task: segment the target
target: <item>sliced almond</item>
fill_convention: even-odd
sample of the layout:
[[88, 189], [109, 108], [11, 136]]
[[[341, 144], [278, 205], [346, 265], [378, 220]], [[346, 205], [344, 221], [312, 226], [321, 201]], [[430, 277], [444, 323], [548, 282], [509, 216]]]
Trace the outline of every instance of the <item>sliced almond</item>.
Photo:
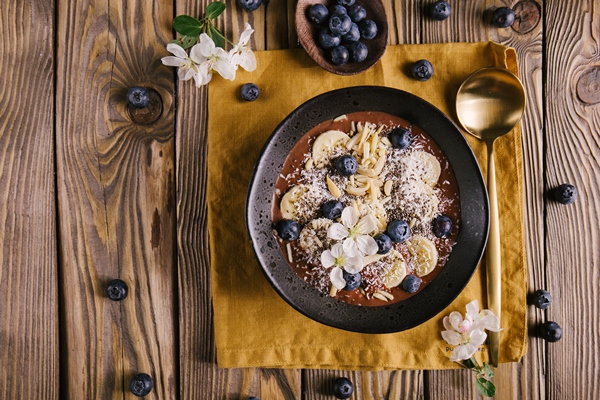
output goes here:
[[327, 186], [329, 190], [333, 197], [338, 198], [342, 196], [342, 192], [341, 191], [337, 186], [330, 178], [331, 177], [327, 176], [326, 179]]
[[391, 180], [389, 180], [385, 182], [384, 187], [384, 192], [386, 196], [390, 196], [392, 191], [393, 185], [393, 181]]

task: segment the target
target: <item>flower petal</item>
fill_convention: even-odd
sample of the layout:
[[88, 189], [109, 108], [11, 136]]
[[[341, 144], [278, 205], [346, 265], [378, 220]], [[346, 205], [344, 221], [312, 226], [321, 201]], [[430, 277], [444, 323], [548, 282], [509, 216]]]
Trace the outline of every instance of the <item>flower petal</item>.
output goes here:
[[363, 257], [359, 256], [354, 256], [356, 257], [348, 257], [344, 266], [344, 270], [345, 270], [349, 273], [350, 273], [354, 274], [359, 272], [363, 269], [364, 265], [364, 261]]
[[466, 345], [461, 345], [456, 347], [453, 352], [450, 358], [451, 361], [456, 361], [465, 360], [471, 358], [475, 353], [477, 350], [477, 346], [475, 346], [471, 344], [464, 344]]
[[191, 49], [190, 53], [190, 57], [195, 63], [200, 64], [201, 64], [207, 60], [207, 57], [204, 55], [202, 53], [200, 44], [195, 44]]
[[182, 47], [177, 44], [173, 43], [169, 43], [166, 47], [167, 50], [178, 58], [183, 59], [187, 59], [188, 55], [186, 51]]
[[356, 226], [356, 229], [359, 233], [364, 234], [369, 234], [375, 230], [377, 229], [377, 221], [375, 217], [371, 214], [369, 214], [362, 217]]
[[459, 345], [461, 340], [461, 335], [455, 331], [451, 330], [446, 330], [441, 332], [443, 338], [448, 344], [453, 345]]
[[499, 318], [494, 315], [488, 310], [484, 310], [482, 311], [487, 311], [490, 313], [488, 314], [484, 314], [484, 316], [480, 319], [479, 323], [479, 327], [483, 329], [488, 329], [486, 330], [497, 332], [501, 331]]
[[203, 56], [208, 58], [209, 57], [213, 55], [215, 50], [215, 44], [213, 40], [205, 33], [202, 33], [199, 38], [199, 43], [194, 46], [198, 46], [198, 50]]
[[341, 240], [345, 239], [348, 235], [348, 229], [343, 225], [339, 223], [334, 223], [328, 228], [327, 235], [330, 238], [336, 240]]
[[190, 79], [194, 76], [195, 72], [192, 68], [179, 68], [178, 71], [178, 76], [179, 80], [184, 81], [186, 81]]
[[336, 258], [342, 257], [344, 254], [343, 248], [342, 244], [336, 243], [338, 244], [333, 245], [331, 249], [332, 255]]
[[359, 255], [359, 250], [356, 241], [351, 238], [346, 238], [343, 243], [343, 247], [344, 253], [350, 257], [354, 257], [358, 255]]
[[332, 267], [335, 263], [335, 258], [331, 251], [329, 250], [325, 250], [321, 255], [321, 264], [326, 268]]
[[358, 220], [359, 216], [357, 211], [352, 206], [348, 206], [342, 211], [341, 220], [342, 224], [346, 227], [349, 228], [353, 228], [356, 224]]
[[341, 290], [346, 286], [346, 282], [343, 276], [343, 270], [339, 268], [335, 267], [331, 270], [330, 274], [330, 278], [331, 282], [336, 289]]
[[179, 67], [183, 65], [181, 64], [185, 64], [185, 61], [177, 57], [172, 56], [168, 56], [161, 58], [161, 60], [164, 65], [175, 67]]
[[247, 44], [250, 38], [250, 37], [254, 31], [249, 23], [245, 23], [245, 30], [241, 33], [239, 42], [238, 43], [243, 45]]
[[473, 345], [478, 346], [484, 343], [487, 336], [487, 335], [484, 331], [479, 329], [474, 329], [470, 334], [470, 341]]
[[356, 239], [357, 246], [360, 252], [361, 252], [365, 255], [373, 255], [377, 253], [379, 249], [377, 243], [374, 238], [368, 235], [359, 235]]
[[462, 323], [463, 319], [462, 315], [458, 312], [454, 311], [450, 313], [449, 318], [449, 322], [453, 329], [457, 331], [459, 331], [460, 325]]
[[215, 70], [224, 78], [233, 81], [235, 78], [236, 67], [230, 62], [226, 55], [225, 58], [219, 58], [214, 67]]
[[255, 70], [257, 66], [257, 63], [255, 55], [252, 51], [248, 51], [243, 54], [240, 61], [236, 64], [238, 64], [245, 70], [249, 72], [251, 72]]
[[477, 300], [472, 301], [466, 305], [466, 311], [467, 311], [466, 315], [471, 318], [472, 321], [476, 321], [478, 319], [479, 313], [479, 305]]

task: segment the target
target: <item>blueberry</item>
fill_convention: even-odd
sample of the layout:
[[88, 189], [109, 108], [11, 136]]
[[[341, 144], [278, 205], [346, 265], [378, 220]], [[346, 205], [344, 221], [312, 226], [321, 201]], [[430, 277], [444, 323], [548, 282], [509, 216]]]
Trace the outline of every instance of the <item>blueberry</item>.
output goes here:
[[117, 301], [123, 300], [127, 297], [128, 293], [128, 288], [127, 284], [123, 281], [119, 279], [115, 279], [110, 281], [107, 287], [107, 294], [110, 300]]
[[451, 11], [451, 7], [448, 2], [444, 1], [436, 1], [435, 3], [431, 4], [430, 9], [430, 15], [433, 19], [441, 21], [447, 19], [450, 15]]
[[343, 271], [343, 277], [346, 282], [346, 287], [345, 285], [344, 290], [353, 290], [359, 287], [362, 281], [362, 277], [361, 277], [360, 273], [358, 273], [352, 274], [345, 271]]
[[326, 218], [334, 220], [340, 218], [344, 207], [340, 201], [336, 200], [331, 200], [322, 204], [321, 208], [321, 212], [324, 218]]
[[293, 220], [287, 219], [283, 219], [276, 224], [276, 230], [280, 238], [284, 240], [297, 240], [300, 232], [300, 228], [297, 222]]
[[367, 58], [368, 54], [368, 50], [367, 46], [363, 43], [359, 41], [349, 44], [348, 48], [350, 55], [350, 59], [354, 62], [362, 62]]
[[346, 34], [342, 35], [342, 37], [343, 41], [347, 43], [354, 42], [358, 41], [360, 38], [360, 32], [357, 24], [353, 22], [351, 24], [351, 28]]
[[313, 22], [317, 24], [325, 23], [328, 19], [329, 15], [329, 10], [322, 4], [313, 4], [308, 11], [308, 18]]
[[402, 243], [407, 240], [410, 236], [410, 230], [409, 226], [407, 222], [403, 220], [394, 220], [389, 222], [386, 229], [386, 233], [394, 243]]
[[345, 34], [350, 31], [352, 22], [350, 18], [347, 14], [335, 14], [330, 17], [328, 25], [330, 30], [332, 34], [340, 36]]
[[350, 17], [352, 21], [357, 23], [361, 21], [366, 18], [367, 14], [365, 9], [361, 6], [357, 4], [353, 5], [347, 9], [347, 13]]
[[328, 29], [324, 28], [319, 33], [318, 40], [321, 46], [325, 49], [330, 49], [340, 45], [341, 41], [341, 37], [332, 34]]
[[358, 168], [358, 163], [355, 157], [351, 155], [345, 155], [338, 157], [335, 161], [335, 165], [336, 169], [340, 175], [345, 176], [350, 176], [355, 174]]
[[343, 6], [349, 7], [350, 6], [354, 5], [355, 1], [356, 0], [337, 0], [337, 3]]
[[562, 184], [553, 190], [553, 195], [554, 199], [560, 203], [567, 205], [573, 203], [577, 198], [578, 192], [575, 186], [568, 184]]
[[411, 71], [413, 78], [414, 78], [420, 81], [425, 81], [431, 78], [434, 72], [432, 64], [428, 61], [423, 59], [415, 62], [413, 66]]
[[335, 5], [334, 5], [329, 8], [329, 13], [331, 16], [336, 15], [347, 15], [347, 10], [344, 6], [337, 4]]
[[132, 393], [136, 396], [140, 397], [148, 395], [151, 391], [153, 387], [153, 380], [149, 375], [144, 373], [136, 374], [132, 379], [130, 383], [130, 389]]
[[259, 398], [254, 396], [251, 396], [246, 399], [247, 400], [260, 400]]
[[344, 377], [340, 377], [333, 380], [333, 394], [336, 398], [341, 399], [348, 399], [352, 395], [353, 391], [353, 384], [349, 379]]
[[421, 282], [420, 278], [414, 275], [407, 275], [404, 279], [402, 283], [402, 288], [407, 292], [412, 294], [418, 291], [420, 287]]
[[541, 338], [549, 342], [555, 342], [559, 341], [562, 337], [562, 329], [558, 323], [552, 321], [548, 321], [539, 326], [539, 334]]
[[492, 17], [492, 24], [499, 28], [505, 28], [510, 26], [513, 24], [515, 17], [515, 13], [511, 8], [507, 7], [501, 7], [493, 11]]
[[404, 149], [410, 146], [413, 140], [410, 128], [409, 129], [400, 127], [394, 129], [389, 133], [388, 138], [392, 144], [393, 147], [397, 149]]
[[378, 246], [378, 249], [377, 254], [385, 254], [389, 252], [391, 250], [392, 246], [392, 241], [390, 237], [384, 233], [380, 233], [373, 237]]
[[452, 229], [453, 225], [452, 220], [448, 216], [444, 215], [438, 215], [433, 221], [433, 232], [436, 237], [441, 238], [447, 238], [450, 233]]
[[259, 97], [260, 93], [260, 91], [257, 85], [253, 83], [247, 83], [242, 86], [240, 91], [242, 99], [243, 99], [250, 102], [254, 101]]
[[543, 310], [549, 307], [552, 301], [552, 297], [548, 291], [540, 289], [532, 293], [529, 297], [529, 303], [533, 305], [538, 308]]
[[367, 19], [365, 19], [359, 22], [359, 28], [361, 35], [362, 38], [367, 39], [372, 39], [377, 35], [378, 29], [376, 24], [373, 20]]
[[253, 11], [255, 10], [262, 4], [262, 0], [237, 0], [237, 4], [242, 8], [248, 11]]
[[349, 59], [349, 52], [347, 48], [343, 46], [337, 46], [332, 49], [331, 50], [331, 60], [334, 64], [338, 65], [342, 65], [347, 63]]
[[131, 107], [140, 109], [148, 106], [150, 100], [150, 96], [149, 92], [145, 88], [138, 86], [134, 86], [127, 91], [126, 98], [128, 103]]

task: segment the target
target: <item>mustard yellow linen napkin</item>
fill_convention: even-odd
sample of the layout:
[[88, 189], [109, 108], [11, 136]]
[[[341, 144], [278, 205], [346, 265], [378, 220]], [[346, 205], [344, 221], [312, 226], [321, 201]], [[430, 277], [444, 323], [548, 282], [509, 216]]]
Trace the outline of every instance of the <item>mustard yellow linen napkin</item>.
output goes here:
[[[369, 70], [356, 76], [342, 77], [322, 70], [301, 49], [257, 52], [258, 69], [250, 74], [240, 70], [234, 83], [216, 77], [209, 86], [208, 133], [208, 224], [210, 239], [212, 288], [217, 359], [220, 367], [316, 368], [381, 370], [386, 369], [445, 369], [458, 367], [448, 359], [451, 351], [441, 336], [443, 317], [456, 310], [464, 315], [466, 303], [478, 298], [481, 307], [486, 308], [484, 267], [479, 268], [466, 288], [451, 305], [426, 323], [404, 332], [378, 335], [353, 333], [326, 326], [307, 318], [283, 301], [268, 283], [254, 257], [245, 228], [245, 199], [252, 170], [262, 146], [278, 124], [293, 110], [308, 99], [324, 92], [343, 87], [363, 85], [382, 85], [411, 92], [434, 104], [456, 122], [454, 107], [455, 95], [462, 81], [472, 72], [481, 67], [493, 65], [505, 66], [517, 74], [515, 50], [491, 43], [469, 43], [389, 46], [382, 60]], [[496, 142], [499, 209], [501, 218], [503, 277], [500, 362], [517, 361], [525, 354], [527, 341], [526, 312], [526, 264], [523, 243], [523, 216], [521, 135], [518, 127]], [[424, 83], [407, 76], [407, 68], [418, 59], [430, 59], [435, 69], [433, 77]], [[242, 101], [239, 96], [240, 86], [248, 82], [255, 82], [261, 90], [260, 98], [254, 102]], [[482, 166], [487, 161], [484, 145], [465, 133]], [[480, 360], [487, 360], [487, 352], [480, 351]]]

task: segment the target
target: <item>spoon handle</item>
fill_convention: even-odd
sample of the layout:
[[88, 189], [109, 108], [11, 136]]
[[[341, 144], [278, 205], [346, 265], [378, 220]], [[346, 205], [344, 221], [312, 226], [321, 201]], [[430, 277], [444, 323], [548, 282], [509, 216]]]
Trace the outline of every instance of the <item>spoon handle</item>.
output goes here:
[[[495, 163], [492, 143], [488, 143], [488, 174], [487, 179], [489, 200], [490, 204], [490, 228], [486, 252], [487, 293], [488, 307], [500, 320], [501, 316], [501, 258], [500, 231], [496, 183]], [[490, 349], [490, 364], [497, 368], [500, 339], [500, 332], [489, 332]]]

